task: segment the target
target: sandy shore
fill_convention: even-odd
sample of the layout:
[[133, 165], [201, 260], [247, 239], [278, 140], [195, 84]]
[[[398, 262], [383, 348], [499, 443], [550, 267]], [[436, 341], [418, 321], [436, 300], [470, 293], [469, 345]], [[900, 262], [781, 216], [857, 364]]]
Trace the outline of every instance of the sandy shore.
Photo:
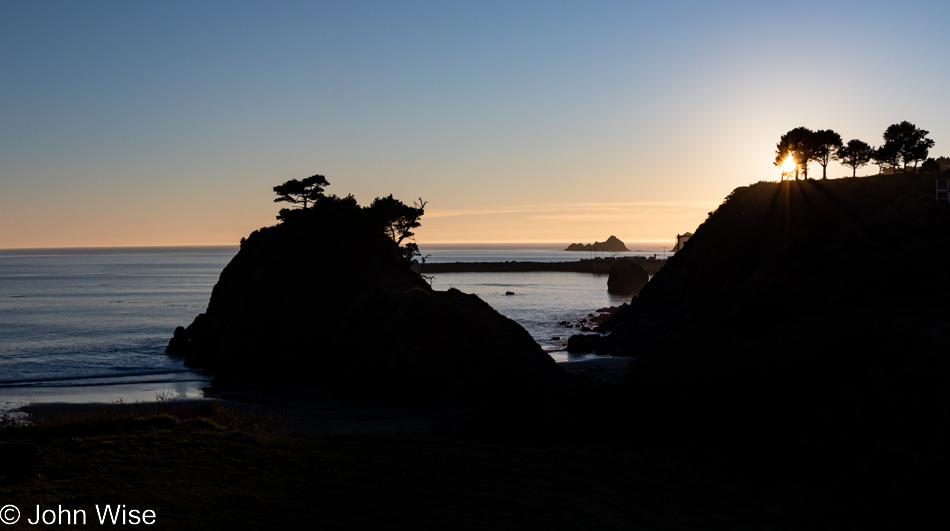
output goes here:
[[557, 363], [563, 370], [589, 384], [599, 384], [616, 382], [625, 376], [630, 367], [630, 358], [620, 357], [600, 356], [595, 358], [575, 361]]
[[[162, 413], [177, 414], [195, 406], [196, 402], [213, 400], [228, 410], [284, 431], [325, 435], [364, 434], [395, 436], [434, 437], [446, 436], [456, 433], [478, 417], [483, 410], [479, 408], [408, 408], [357, 406], [347, 406], [318, 390], [301, 388], [297, 389], [276, 389], [260, 391], [224, 392], [207, 398], [177, 398], [129, 403], [61, 403], [53, 402], [28, 404], [17, 410], [40, 422], [44, 420], [53, 422], [91, 417], [100, 418], [120, 418], [146, 414]], [[629, 366], [628, 358], [598, 358], [558, 364], [567, 372], [590, 384], [616, 381], [625, 374]]]

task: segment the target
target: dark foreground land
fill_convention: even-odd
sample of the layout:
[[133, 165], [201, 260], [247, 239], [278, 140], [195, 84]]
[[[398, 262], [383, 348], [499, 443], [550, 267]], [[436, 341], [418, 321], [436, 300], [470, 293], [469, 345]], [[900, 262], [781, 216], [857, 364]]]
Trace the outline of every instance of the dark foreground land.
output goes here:
[[0, 430], [3, 441], [35, 444], [35, 459], [16, 470], [6, 467], [0, 475], [0, 501], [18, 506], [24, 516], [19, 528], [40, 509], [86, 510], [88, 526], [99, 527], [95, 506], [123, 504], [129, 509], [155, 510], [156, 524], [148, 527], [166, 529], [287, 529], [307, 525], [322, 529], [793, 529], [803, 522], [719, 475], [664, 454], [593, 441], [543, 440], [504, 433], [500, 426], [450, 438], [363, 436], [321, 436], [291, 431], [293, 410], [283, 414], [233, 411], [214, 402], [179, 405], [113, 405], [84, 409], [33, 408], [36, 426]]

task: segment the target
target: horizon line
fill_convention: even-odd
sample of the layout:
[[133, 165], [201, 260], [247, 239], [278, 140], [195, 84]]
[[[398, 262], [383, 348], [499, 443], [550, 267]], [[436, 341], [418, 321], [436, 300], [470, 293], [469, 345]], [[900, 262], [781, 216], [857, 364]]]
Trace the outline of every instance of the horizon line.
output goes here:
[[[224, 248], [239, 248], [240, 244], [229, 244], [213, 243], [211, 244], [171, 244], [149, 245], [142, 244], [130, 245], [94, 245], [84, 246], [80, 245], [64, 246], [24, 247], [0, 247], [0, 251], [45, 251], [68, 250], [99, 250], [120, 249], [133, 250], [199, 248], [219, 247]], [[415, 242], [419, 245], [476, 245], [503, 244], [507, 245], [528, 244], [534, 245], [541, 244], [564, 244], [579, 243], [568, 240], [552, 240], [489, 240], [437, 241]], [[621, 239], [625, 243], [631, 242], [644, 243], [667, 243], [675, 241], [675, 239], [655, 238], [644, 238], [642, 239]]]

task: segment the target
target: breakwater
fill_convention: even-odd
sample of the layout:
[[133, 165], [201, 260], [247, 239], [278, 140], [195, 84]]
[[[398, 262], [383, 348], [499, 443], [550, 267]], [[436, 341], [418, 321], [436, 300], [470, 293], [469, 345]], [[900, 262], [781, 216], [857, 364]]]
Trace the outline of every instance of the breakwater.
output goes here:
[[629, 257], [627, 258], [606, 258], [584, 259], [578, 261], [562, 262], [537, 262], [525, 261], [487, 262], [462, 262], [413, 264], [413, 270], [426, 274], [457, 272], [573, 272], [599, 274], [608, 274], [610, 269], [617, 261], [626, 259], [633, 261], [642, 267], [649, 275], [653, 275], [666, 263], [667, 259], [656, 259], [652, 257]]

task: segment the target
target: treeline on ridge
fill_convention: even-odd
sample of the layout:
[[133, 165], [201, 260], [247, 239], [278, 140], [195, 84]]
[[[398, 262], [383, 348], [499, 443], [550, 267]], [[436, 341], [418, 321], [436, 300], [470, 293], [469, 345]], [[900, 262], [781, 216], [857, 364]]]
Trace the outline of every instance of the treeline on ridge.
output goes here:
[[852, 168], [852, 177], [856, 176], [857, 169], [873, 161], [879, 168], [879, 173], [907, 172], [908, 165], [913, 163], [912, 172], [916, 173], [919, 162], [921, 171], [928, 173], [950, 168], [950, 161], [947, 157], [929, 158], [929, 152], [935, 141], [927, 137], [929, 131], [921, 129], [906, 120], [889, 126], [883, 134], [884, 143], [876, 148], [859, 139], [852, 139], [845, 143], [837, 132], [830, 130], [814, 130], [804, 127], [798, 127], [785, 133], [777, 144], [774, 164], [783, 168], [782, 179], [794, 172], [796, 181], [800, 175], [808, 179], [808, 162], [817, 162], [822, 168], [822, 179], [827, 178], [827, 167], [830, 162], [838, 160], [842, 165]]

